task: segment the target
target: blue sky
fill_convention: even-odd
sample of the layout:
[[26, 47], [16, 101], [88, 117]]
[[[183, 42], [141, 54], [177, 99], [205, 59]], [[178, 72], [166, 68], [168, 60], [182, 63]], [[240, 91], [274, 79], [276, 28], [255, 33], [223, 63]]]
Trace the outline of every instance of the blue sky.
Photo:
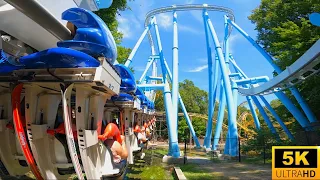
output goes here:
[[[226, 0], [222, 1], [188, 0], [136, 0], [127, 2], [131, 10], [123, 11], [118, 17], [119, 29], [124, 35], [122, 46], [133, 48], [144, 29], [144, 22], [146, 13], [153, 9], [165, 6], [170, 6], [174, 4], [209, 4], [223, 6], [233, 9], [235, 16], [235, 22], [247, 32], [251, 37], [256, 38], [257, 33], [254, 29], [255, 25], [250, 22], [247, 17], [250, 15], [252, 10], [259, 6], [260, 0]], [[190, 11], [188, 12], [178, 12], [179, 48], [179, 81], [186, 79], [192, 80], [199, 88], [208, 91], [208, 79], [207, 58], [204, 29], [201, 13], [201, 11]], [[272, 79], [272, 68], [269, 64], [255, 48], [234, 29], [230, 37], [230, 50], [238, 64], [246, 74], [250, 77], [267, 75]], [[172, 13], [164, 13], [156, 16], [159, 27], [162, 43], [164, 55], [170, 67], [172, 63]], [[132, 65], [135, 70], [135, 78], [139, 79], [144, 69], [151, 51], [147, 38], [145, 38], [133, 60]], [[219, 39], [222, 43], [224, 33], [223, 28], [223, 17], [224, 13], [218, 12], [210, 12], [209, 15], [217, 33]], [[238, 100], [238, 103], [244, 102], [245, 98], [241, 96]], [[274, 96], [265, 97], [270, 101]]]

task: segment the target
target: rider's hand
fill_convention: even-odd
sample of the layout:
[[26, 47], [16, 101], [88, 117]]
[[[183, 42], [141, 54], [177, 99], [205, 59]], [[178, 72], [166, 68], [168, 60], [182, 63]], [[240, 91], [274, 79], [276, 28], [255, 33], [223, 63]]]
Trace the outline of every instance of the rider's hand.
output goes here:
[[125, 136], [121, 135], [121, 138], [122, 142], [125, 142]]

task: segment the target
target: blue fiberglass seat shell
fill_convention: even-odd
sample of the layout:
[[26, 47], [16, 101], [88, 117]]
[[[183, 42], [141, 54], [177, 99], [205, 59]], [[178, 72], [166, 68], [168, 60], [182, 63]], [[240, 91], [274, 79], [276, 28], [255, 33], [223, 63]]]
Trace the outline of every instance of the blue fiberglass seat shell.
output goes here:
[[145, 98], [142, 102], [141, 104], [144, 106], [148, 106], [149, 101], [147, 97], [145, 95]]
[[117, 51], [115, 42], [113, 37], [110, 31], [107, 26], [102, 19], [92, 12], [84, 9], [78, 8], [71, 8], [62, 13], [62, 19], [66, 20], [74, 24], [77, 28], [75, 36], [73, 40], [61, 41], [57, 43], [58, 47], [63, 47], [70, 48], [84, 52], [94, 57], [105, 57], [109, 62], [113, 64], [117, 57]]
[[7, 55], [4, 51], [0, 49], [0, 74], [4, 74], [12, 72], [12, 71], [17, 70], [23, 68], [25, 67], [22, 65], [17, 64], [13, 58], [14, 57], [10, 57], [10, 55]]
[[132, 94], [136, 92], [136, 88], [137, 88], [136, 84], [135, 79], [130, 69], [127, 67], [121, 64], [116, 64], [118, 65], [114, 65], [114, 67], [116, 70], [120, 75], [121, 79], [120, 92], [125, 93], [132, 93]]
[[135, 93], [135, 94], [140, 100], [142, 105], [143, 101], [145, 101], [146, 97], [143, 92], [141, 88], [137, 87], [137, 89]]
[[150, 109], [154, 110], [153, 109], [155, 108], [154, 102], [151, 102], [150, 100]]
[[98, 67], [100, 64], [100, 62], [94, 58], [82, 52], [75, 50], [67, 48], [53, 48], [46, 50], [35, 53], [25, 56], [24, 56], [19, 59], [20, 63], [26, 66], [26, 68], [67, 68], [88, 67]]
[[132, 95], [124, 93], [121, 93], [117, 96], [112, 96], [111, 99], [113, 101], [133, 101], [134, 99], [134, 97]]

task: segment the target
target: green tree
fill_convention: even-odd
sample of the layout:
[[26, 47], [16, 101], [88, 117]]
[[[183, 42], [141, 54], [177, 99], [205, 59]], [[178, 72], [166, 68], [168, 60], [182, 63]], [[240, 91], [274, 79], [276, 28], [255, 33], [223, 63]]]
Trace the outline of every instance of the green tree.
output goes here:
[[117, 18], [116, 20], [117, 15], [121, 15], [120, 12], [129, 9], [127, 5], [127, 0], [115, 0], [109, 8], [105, 9], [100, 9], [99, 11], [95, 12], [107, 25], [111, 32], [114, 38], [117, 45], [118, 55], [117, 59], [119, 63], [123, 64], [128, 57], [131, 50], [130, 48], [127, 48], [120, 45], [123, 37], [122, 33], [118, 31], [118, 25]]
[[[196, 86], [195, 86], [193, 82], [189, 80], [183, 80], [185, 81], [179, 83], [179, 90], [181, 97], [183, 100], [186, 108], [189, 113], [196, 113], [207, 114], [208, 102], [208, 94], [206, 91], [202, 90]], [[163, 94], [161, 91], [157, 91], [155, 103], [155, 107], [157, 111], [164, 111], [164, 105]], [[182, 112], [181, 108], [179, 108], [179, 112]]]
[[[208, 94], [206, 91], [202, 90], [196, 86], [194, 84], [191, 80], [183, 80], [185, 81], [179, 83], [179, 91], [188, 112], [199, 113], [203, 114], [207, 114], [208, 110]], [[181, 109], [178, 111], [181, 112]]]
[[164, 104], [163, 95], [162, 91], [156, 91], [156, 96], [154, 104], [155, 102], [155, 109], [158, 111], [165, 111]]
[[[256, 24], [256, 29], [258, 32], [257, 42], [267, 51], [276, 58], [276, 63], [283, 69], [290, 65], [295, 61], [320, 38], [320, 28], [312, 25], [308, 18], [309, 13], [320, 12], [320, 5], [319, 0], [262, 0], [260, 6], [255, 9], [249, 18], [252, 22]], [[311, 78], [307, 79], [304, 83], [299, 85], [298, 88], [303, 96], [319, 119], [320, 115], [319, 107], [320, 107], [320, 83], [319, 85], [320, 77], [318, 76], [314, 76]], [[282, 115], [285, 113], [287, 118], [292, 118], [291, 114], [284, 111], [279, 113]], [[282, 106], [277, 107], [282, 109]]]

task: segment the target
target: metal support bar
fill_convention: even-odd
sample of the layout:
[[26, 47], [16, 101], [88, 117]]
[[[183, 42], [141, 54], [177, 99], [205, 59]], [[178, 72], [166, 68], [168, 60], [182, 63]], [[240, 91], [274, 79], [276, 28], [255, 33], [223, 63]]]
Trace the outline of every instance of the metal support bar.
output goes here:
[[[184, 103], [179, 93], [178, 95], [178, 99], [183, 112], [188, 126], [194, 140], [197, 148], [200, 148], [200, 144], [195, 132], [192, 124], [187, 111], [185, 107]], [[172, 77], [171, 72], [168, 65], [166, 61], [164, 61], [166, 69], [167, 69], [168, 74], [170, 81], [172, 81]]]
[[257, 77], [244, 79], [236, 80], [234, 81], [236, 82], [238, 86], [242, 86], [246, 84], [256, 84], [269, 81], [269, 77], [267, 76], [261, 76]]
[[231, 150], [231, 156], [236, 156], [237, 154], [238, 135], [236, 119], [236, 114], [234, 106], [234, 102], [232, 94], [231, 85], [229, 77], [229, 73], [223, 54], [217, 35], [210, 19], [207, 12], [205, 12], [204, 15], [208, 24], [211, 35], [212, 36], [216, 51], [217, 55], [219, 59], [219, 63], [224, 84], [225, 88], [224, 89], [226, 96], [226, 100], [228, 108], [228, 126], [230, 130], [231, 134], [230, 133], [231, 145], [232, 149]]
[[265, 96], [259, 96], [261, 100], [262, 100], [266, 107], [269, 111], [274, 117], [279, 124], [283, 129], [289, 138], [289, 139], [294, 140], [294, 138], [290, 131], [289, 130], [283, 122], [276, 112], [271, 106], [268, 102], [264, 97]]
[[[279, 66], [278, 66], [274, 63], [273, 59], [270, 54], [269, 54], [259, 45], [243, 30], [234, 22], [231, 19], [227, 18], [228, 23], [232, 25], [233, 27], [239, 31], [241, 35], [242, 35], [259, 51], [266, 59], [269, 63], [274, 69], [279, 75], [282, 71]], [[291, 92], [294, 96], [303, 110], [307, 117], [310, 122], [317, 122], [317, 120], [315, 116], [308, 105], [307, 104], [298, 91], [295, 87], [290, 87], [292, 88], [289, 88]], [[286, 102], [292, 104], [292, 102], [290, 101]], [[304, 121], [302, 118], [301, 121]]]
[[169, 86], [167, 79], [167, 71], [164, 58], [162, 46], [159, 32], [158, 27], [155, 16], [154, 19], [154, 26], [158, 48], [160, 59], [162, 72], [163, 78], [163, 82], [165, 83], [164, 94], [163, 93], [164, 98], [164, 102], [166, 110], [166, 116], [168, 128], [169, 140], [169, 151], [168, 155], [175, 157], [180, 157], [180, 150], [178, 144], [178, 139], [176, 131], [177, 127], [177, 121], [174, 121], [173, 119], [174, 114], [172, 112], [172, 103], [171, 94]]
[[270, 130], [276, 137], [277, 141], [280, 141], [280, 138], [273, 125], [269, 118], [264, 109], [257, 98], [254, 96], [252, 96], [252, 98], [255, 104], [259, 110], [260, 113], [263, 117], [267, 125]]
[[213, 143], [212, 148], [213, 150], [217, 150], [217, 146], [219, 142], [221, 132], [223, 123], [224, 116], [226, 103], [226, 99], [224, 91], [223, 81], [221, 81], [220, 89], [219, 104], [218, 114], [216, 126], [215, 130]]
[[[213, 72], [217, 63], [213, 64], [212, 59], [212, 54], [211, 47], [209, 39], [208, 28], [204, 14], [203, 15], [203, 19], [204, 25], [205, 35], [207, 50], [208, 67], [209, 85], [209, 93], [208, 112], [208, 117], [206, 129], [206, 133], [203, 146], [206, 148], [210, 148], [211, 144], [212, 130], [212, 123], [214, 108], [215, 101], [214, 93], [214, 89], [215, 85], [213, 81], [214, 81]], [[205, 11], [202, 12], [205, 13]]]
[[[173, 115], [172, 120], [177, 122], [176, 128], [178, 128], [178, 99], [179, 89], [178, 70], [179, 65], [178, 50], [178, 35], [177, 18], [177, 14], [174, 10], [173, 15], [173, 39], [172, 58], [172, 68], [173, 66], [172, 81], [171, 83], [172, 87], [172, 111]], [[176, 129], [177, 131], [178, 133], [178, 129]]]
[[[287, 96], [282, 92], [276, 92], [275, 94], [278, 98], [284, 105], [294, 117], [299, 123], [303, 128], [305, 128], [309, 126], [309, 122], [307, 120], [299, 110], [296, 106], [293, 105], [293, 104]], [[230, 55], [230, 61], [233, 65], [236, 70], [237, 71], [241, 74], [243, 78], [248, 78], [246, 75], [240, 68], [233, 59], [232, 55], [231, 57]]]
[[147, 73], [149, 69], [152, 64], [153, 61], [155, 61], [155, 59], [151, 57], [149, 57], [146, 67], [140, 78], [138, 83], [140, 84], [144, 81], [146, 74]]
[[134, 56], [135, 56], [136, 52], [140, 46], [140, 45], [142, 41], [145, 37], [148, 31], [149, 31], [153, 24], [153, 17], [150, 21], [149, 25], [145, 27], [145, 30], [144, 31], [138, 40], [131, 52], [127, 59], [126, 63], [125, 61], [125, 66], [128, 67], [129, 67], [131, 63]]

